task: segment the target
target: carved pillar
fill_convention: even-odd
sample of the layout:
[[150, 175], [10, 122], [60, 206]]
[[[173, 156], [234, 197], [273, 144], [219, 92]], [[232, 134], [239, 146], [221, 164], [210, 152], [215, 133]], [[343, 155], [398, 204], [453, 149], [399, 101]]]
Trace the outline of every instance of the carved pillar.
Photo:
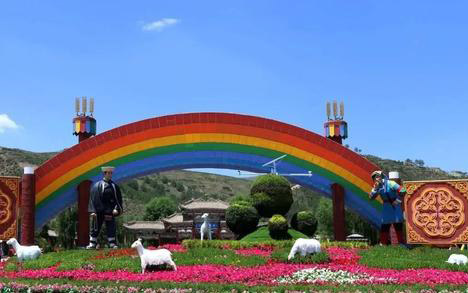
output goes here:
[[346, 241], [345, 220], [344, 195], [344, 188], [336, 183], [331, 185], [332, 192], [333, 210], [333, 219], [334, 235], [335, 241]]
[[24, 167], [24, 173], [22, 177], [22, 181], [21, 204], [21, 210], [22, 214], [21, 219], [21, 237], [20, 244], [25, 245], [34, 245], [35, 214], [35, 176], [33, 167]]
[[88, 206], [90, 194], [91, 181], [87, 180], [82, 182], [78, 186], [78, 217], [77, 246], [82, 247], [86, 247], [89, 243], [89, 219]]

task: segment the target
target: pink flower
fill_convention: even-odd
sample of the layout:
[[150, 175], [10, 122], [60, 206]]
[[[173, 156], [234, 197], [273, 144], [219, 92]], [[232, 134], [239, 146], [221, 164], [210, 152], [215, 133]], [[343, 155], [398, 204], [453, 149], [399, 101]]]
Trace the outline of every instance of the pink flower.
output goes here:
[[272, 251], [273, 250], [254, 248], [248, 248], [246, 249], [238, 249], [234, 252], [237, 254], [242, 255], [255, 255], [266, 256], [270, 256]]
[[326, 249], [326, 250], [332, 263], [339, 264], [357, 264], [360, 258], [360, 257], [357, 253], [357, 249], [347, 249], [336, 247], [330, 247]]
[[183, 245], [179, 244], [164, 244], [164, 245], [157, 247], [159, 248], [163, 248], [167, 249], [172, 252], [186, 252], [187, 250]]
[[[57, 271], [57, 266], [36, 270], [25, 270], [18, 272], [4, 272], [4, 263], [0, 263], [0, 278], [17, 279], [15, 278], [36, 279], [58, 278], [91, 281], [115, 281], [119, 280], [139, 282], [144, 281], [160, 281], [202, 283], [220, 283], [224, 284], [235, 283], [250, 285], [275, 285], [278, 278], [284, 276], [289, 276], [298, 271], [309, 268], [324, 268], [334, 271], [346, 271], [354, 274], [365, 275], [369, 278], [357, 281], [358, 284], [425, 284], [429, 285], [442, 284], [468, 284], [468, 273], [435, 269], [407, 269], [403, 270], [372, 268], [358, 264], [359, 256], [356, 249], [347, 249], [333, 247], [326, 249], [332, 262], [325, 264], [303, 264], [281, 263], [270, 261], [266, 264], [253, 267], [247, 267], [220, 265], [179, 265], [177, 271], [159, 271], [142, 274], [130, 272], [124, 270], [103, 272], [96, 272], [84, 269], [65, 271]], [[266, 247], [257, 247], [256, 248], [240, 249], [235, 251], [239, 254], [268, 256], [273, 249]], [[165, 245], [161, 246], [175, 252], [184, 249], [181, 245]], [[111, 252], [114, 256], [127, 254], [124, 249], [120, 252]]]

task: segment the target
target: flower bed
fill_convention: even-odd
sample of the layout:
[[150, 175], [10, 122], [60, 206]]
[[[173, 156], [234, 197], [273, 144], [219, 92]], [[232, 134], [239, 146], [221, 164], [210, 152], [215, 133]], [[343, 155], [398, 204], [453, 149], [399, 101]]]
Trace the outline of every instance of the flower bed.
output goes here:
[[[5, 263], [0, 263], [0, 278], [12, 280], [31, 280], [54, 279], [73, 281], [100, 282], [170, 282], [176, 284], [196, 283], [205, 284], [235, 284], [245, 286], [294, 286], [294, 284], [306, 284], [329, 285], [337, 284], [374, 285], [390, 284], [397, 285], [412, 285], [416, 284], [432, 286], [440, 284], [451, 284], [464, 285], [468, 284], [468, 273], [462, 271], [427, 268], [414, 269], [410, 268], [400, 269], [371, 267], [363, 264], [361, 257], [362, 251], [355, 248], [330, 247], [323, 249], [323, 256], [317, 255], [306, 258], [304, 262], [287, 261], [288, 249], [262, 245], [232, 249], [208, 248], [199, 247], [187, 249], [181, 245], [165, 246], [173, 251], [173, 257], [178, 267], [178, 271], [161, 270], [143, 274], [139, 273], [139, 260], [134, 249], [104, 250], [95, 252], [83, 251], [71, 251], [56, 255], [64, 258], [60, 264], [51, 254], [47, 254], [36, 262], [26, 263], [22, 270], [5, 271]], [[14, 263], [10, 259], [9, 266]]]

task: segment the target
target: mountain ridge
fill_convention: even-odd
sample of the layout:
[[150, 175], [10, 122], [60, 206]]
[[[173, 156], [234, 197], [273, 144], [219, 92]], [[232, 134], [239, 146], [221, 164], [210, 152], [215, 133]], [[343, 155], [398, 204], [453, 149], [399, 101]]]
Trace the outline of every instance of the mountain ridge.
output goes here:
[[[239, 195], [246, 195], [250, 193], [251, 178], [238, 178], [229, 176], [185, 170], [174, 170], [156, 173], [129, 180], [120, 184], [124, 195], [124, 205], [126, 206], [125, 221], [142, 219], [142, 212], [145, 206], [152, 198], [160, 196], [170, 196], [179, 204], [193, 198], [217, 199], [228, 201], [233, 197]], [[468, 178], [468, 173], [459, 171], [451, 174], [438, 168], [424, 166], [422, 160], [413, 160], [400, 161], [384, 159], [371, 155], [364, 155], [367, 159], [377, 165], [385, 172], [398, 171], [403, 181], [449, 179], [457, 179]], [[58, 153], [52, 152], [36, 153], [19, 149], [0, 147], [0, 175], [13, 176], [22, 176], [22, 166], [38, 166]], [[301, 188], [295, 195], [296, 199], [290, 213], [306, 208], [314, 209], [318, 203], [319, 195], [311, 190]]]

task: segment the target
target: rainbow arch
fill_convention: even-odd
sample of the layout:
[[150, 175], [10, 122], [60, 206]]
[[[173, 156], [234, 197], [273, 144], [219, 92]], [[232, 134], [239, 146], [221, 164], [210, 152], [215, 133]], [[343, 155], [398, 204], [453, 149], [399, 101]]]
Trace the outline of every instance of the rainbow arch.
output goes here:
[[324, 196], [331, 196], [330, 184], [339, 183], [345, 188], [345, 205], [361, 215], [376, 227], [380, 226], [381, 203], [368, 200], [368, 193], [372, 186], [370, 173], [379, 168], [363, 157], [335, 142], [317, 134], [298, 127], [273, 120], [254, 116], [226, 113], [187, 113], [151, 118], [121, 126], [90, 138], [58, 154], [39, 167], [36, 171], [36, 230], [67, 207], [77, 200], [77, 185], [84, 180], [97, 181], [100, 177], [100, 167], [104, 165], [113, 165], [117, 167], [113, 178], [117, 182], [152, 173], [166, 170], [192, 168], [221, 168], [259, 172], [265, 172], [263, 164], [283, 154], [289, 154], [281, 163], [281, 173], [305, 173], [309, 170], [313, 172], [313, 177], [289, 177], [292, 182], [311, 188]]

